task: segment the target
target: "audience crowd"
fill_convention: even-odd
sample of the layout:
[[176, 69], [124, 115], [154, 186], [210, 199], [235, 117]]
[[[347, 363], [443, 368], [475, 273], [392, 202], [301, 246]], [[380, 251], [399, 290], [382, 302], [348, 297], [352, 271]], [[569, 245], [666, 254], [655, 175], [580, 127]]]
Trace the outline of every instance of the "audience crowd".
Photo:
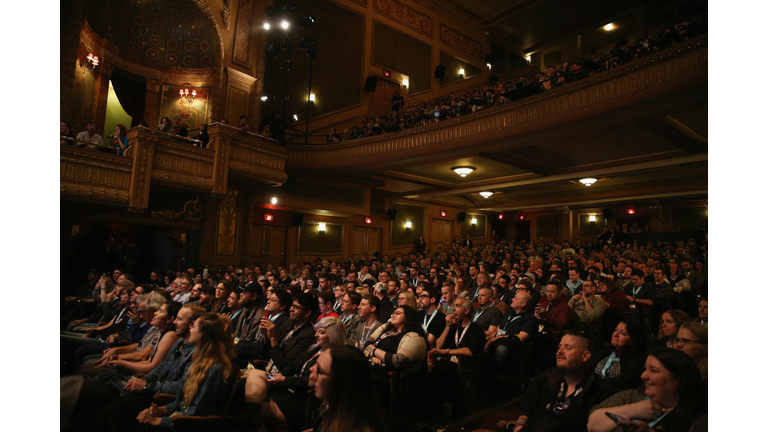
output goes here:
[[563, 63], [559, 69], [552, 66], [546, 66], [545, 70], [532, 76], [515, 78], [507, 81], [491, 83], [468, 92], [459, 94], [451, 93], [431, 101], [411, 100], [406, 105], [398, 92], [392, 99], [390, 113], [371, 117], [361, 120], [359, 124], [330, 129], [326, 137], [326, 142], [338, 142], [395, 132], [458, 117], [521, 99], [571, 83], [617, 67], [658, 52], [689, 40], [707, 32], [707, 15], [705, 14], [664, 29], [662, 33], [638, 41], [613, 48], [607, 53], [596, 53], [577, 61]]
[[353, 259], [301, 261], [287, 265], [206, 266], [178, 271], [153, 271], [145, 278], [116, 269], [103, 273], [92, 270], [78, 293], [61, 299], [61, 344], [62, 398], [73, 393], [65, 416], [71, 425], [82, 425], [85, 417], [99, 414], [79, 408], [78, 403], [97, 394], [103, 411], [111, 415], [102, 430], [133, 430], [146, 427], [171, 428], [191, 418], [224, 414], [230, 430], [254, 430], [263, 425], [270, 430], [390, 430], [414, 420], [444, 424], [449, 420], [439, 407], [473, 398], [476, 388], [494, 390], [510, 399], [518, 391], [526, 392], [518, 417], [498, 424], [509, 430], [614, 430], [624, 421], [641, 430], [694, 430], [706, 423], [707, 335], [707, 247], [692, 241], [642, 243], [622, 235], [597, 241], [494, 241], [473, 245], [469, 238], [433, 251], [422, 247], [404, 254], [360, 256]]

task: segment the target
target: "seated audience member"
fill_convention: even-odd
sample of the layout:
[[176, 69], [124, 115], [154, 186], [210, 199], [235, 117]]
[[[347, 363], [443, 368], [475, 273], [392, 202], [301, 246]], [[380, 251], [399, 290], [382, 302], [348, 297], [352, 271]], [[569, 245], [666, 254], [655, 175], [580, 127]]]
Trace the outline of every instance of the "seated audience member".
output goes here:
[[652, 328], [653, 311], [655, 296], [652, 284], [645, 283], [645, 276], [641, 270], [632, 270], [631, 275], [630, 282], [624, 286], [624, 292], [628, 300], [632, 319], [639, 321], [643, 324], [643, 329], [646, 334], [652, 334], [651, 328]]
[[162, 117], [157, 127], [157, 130], [161, 132], [167, 133], [171, 133], [172, 131], [171, 121], [170, 118], [166, 117]]
[[225, 280], [220, 282], [216, 285], [215, 290], [212, 309], [213, 312], [224, 314], [228, 314], [230, 312], [228, 304], [229, 295], [232, 291], [232, 285], [229, 281]]
[[177, 287], [175, 297], [174, 295], [173, 300], [182, 304], [190, 302], [191, 290], [195, 282], [189, 277], [184, 278], [180, 278], [177, 283]]
[[118, 154], [123, 155], [124, 151], [128, 148], [129, 144], [126, 132], [126, 126], [123, 124], [118, 124], [115, 128], [115, 133], [111, 144], [114, 148], [118, 149]]
[[173, 421], [170, 415], [177, 412], [183, 415], [203, 415], [220, 414], [227, 401], [230, 390], [239, 376], [239, 369], [230, 360], [235, 357], [235, 350], [229, 327], [229, 321], [225, 316], [213, 313], [207, 313], [196, 319], [190, 332], [190, 341], [196, 348], [184, 384], [179, 390], [174, 401], [167, 405], [159, 407], [153, 406], [139, 413], [137, 419], [143, 425], [173, 429]]
[[103, 140], [101, 136], [95, 133], [96, 127], [96, 123], [92, 120], [86, 121], [86, 131], [81, 132], [77, 134], [76, 139], [76, 145], [81, 147], [86, 146], [89, 148], [95, 148], [99, 145], [103, 145]]
[[251, 370], [248, 375], [245, 395], [246, 403], [243, 418], [248, 426], [255, 428], [262, 421], [269, 426], [279, 423], [290, 423], [295, 430], [306, 429], [308, 420], [305, 413], [314, 411], [319, 405], [314, 398], [308, 398], [306, 392], [310, 388], [310, 370], [316, 364], [318, 357], [332, 347], [344, 345], [346, 332], [342, 323], [338, 317], [325, 317], [314, 326], [316, 343], [290, 363], [284, 366], [282, 371], [271, 376], [260, 370]]
[[207, 148], [210, 138], [208, 132], [208, 124], [204, 122], [201, 126], [200, 131], [196, 138], [196, 139], [200, 141], [203, 148]]
[[502, 296], [504, 292], [503, 288], [499, 284], [491, 285], [492, 295], [492, 305], [499, 310], [502, 315], [506, 313], [509, 308], [509, 306], [502, 300]]
[[531, 296], [531, 304], [535, 305], [540, 303], [542, 298], [542, 294], [533, 288], [531, 281], [527, 279], [520, 279], [516, 284], [514, 288], [514, 294], [509, 297], [510, 303], [515, 294], [519, 292], [523, 292]]
[[238, 120], [238, 124], [237, 128], [240, 130], [245, 132], [250, 131], [250, 126], [249, 126], [247, 117], [245, 115], [241, 115]]
[[614, 391], [626, 390], [640, 384], [640, 376], [646, 356], [645, 343], [645, 337], [637, 324], [622, 319], [616, 326], [609, 345], [603, 350], [603, 355], [596, 361], [595, 372], [613, 387]]
[[383, 323], [377, 320], [377, 312], [381, 302], [376, 296], [368, 295], [363, 295], [358, 310], [358, 314], [361, 320], [356, 330], [355, 339], [355, 346], [362, 349], [364, 343]]
[[227, 299], [227, 305], [229, 312], [226, 314], [230, 320], [232, 324], [232, 329], [234, 333], [237, 321], [240, 315], [243, 311], [239, 303], [240, 297], [239, 290], [233, 290], [229, 295]]
[[320, 291], [317, 296], [319, 307], [320, 314], [317, 319], [317, 322], [324, 318], [329, 317], [338, 317], [338, 314], [333, 308], [336, 298], [334, 292], [330, 291]]
[[595, 295], [596, 290], [595, 282], [588, 279], [581, 284], [581, 292], [572, 296], [568, 303], [574, 312], [576, 312], [583, 323], [590, 323], [602, 318], [607, 308], [605, 304], [600, 298]]
[[586, 431], [589, 409], [612, 393], [609, 385], [599, 378], [593, 371], [592, 353], [596, 350], [594, 341], [576, 332], [569, 330], [563, 334], [556, 356], [557, 368], [541, 372], [529, 386], [519, 410], [520, 415], [516, 421], [512, 423], [516, 432], [525, 431]]
[[334, 297], [334, 301], [333, 310], [339, 315], [341, 315], [341, 305], [343, 297], [346, 292], [346, 288], [342, 285], [336, 285], [332, 290]]
[[406, 374], [419, 370], [426, 355], [427, 346], [423, 335], [423, 331], [417, 320], [416, 311], [408, 306], [400, 306], [395, 311], [390, 322], [378, 328], [364, 343], [366, 357], [370, 358], [370, 362], [379, 369], [392, 370], [398, 370]]
[[512, 300], [511, 308], [506, 314], [496, 334], [486, 342], [485, 346], [499, 372], [508, 373], [513, 370], [513, 360], [517, 357], [512, 355], [515, 345], [529, 341], [536, 333], [538, 329], [538, 324], [533, 312], [533, 302], [531, 296], [524, 291], [519, 291]]
[[437, 340], [443, 332], [445, 325], [445, 319], [446, 315], [440, 311], [437, 304], [439, 295], [438, 297], [437, 291], [431, 288], [426, 288], [418, 295], [418, 302], [419, 310], [417, 318], [421, 324], [427, 338], [428, 347], [434, 347]]
[[346, 330], [346, 339], [348, 344], [353, 345], [357, 342], [355, 333], [362, 320], [357, 311], [363, 296], [355, 291], [350, 291], [343, 295], [341, 309], [341, 313], [339, 316]]
[[554, 334], [558, 334], [565, 330], [570, 324], [571, 320], [571, 310], [563, 293], [563, 284], [557, 279], [553, 279], [547, 282], [546, 289], [546, 296], [542, 298], [542, 303], [535, 309], [535, 316], [543, 325], [542, 333]]
[[698, 302], [698, 316], [699, 318], [695, 320], [696, 322], [704, 325], [708, 325], [708, 300], [706, 297], [702, 297]]
[[311, 294], [299, 293], [293, 301], [285, 290], [278, 289], [273, 294], [273, 298], [281, 292], [286, 294], [291, 302], [287, 327], [281, 327], [267, 319], [262, 319], [261, 326], [269, 341], [269, 356], [270, 360], [265, 371], [272, 374], [279, 372], [287, 365], [296, 360], [315, 340], [313, 326], [309, 321], [311, 316], [317, 311], [317, 299]]
[[449, 315], [454, 313], [453, 307], [456, 296], [455, 288], [456, 286], [454, 280], [445, 280], [441, 289], [442, 295], [440, 302], [440, 309], [445, 315]]
[[70, 145], [74, 144], [75, 141], [66, 140], [62, 138], [70, 138], [74, 140], [74, 135], [73, 135], [67, 122], [61, 121], [60, 124], [60, 138], [61, 136], [60, 144], [66, 144]]
[[181, 117], [178, 115], [174, 115], [173, 120], [173, 124], [168, 132], [178, 136], [184, 137], [188, 137], [188, 132], [186, 128], [181, 125]]
[[707, 326], [691, 321], [687, 321], [681, 325], [676, 337], [673, 341], [674, 348], [683, 351], [691, 357], [697, 365], [704, 381], [706, 382], [708, 378], [708, 330]]
[[674, 348], [672, 342], [675, 338], [680, 327], [683, 323], [690, 320], [689, 315], [683, 311], [674, 309], [671, 309], [666, 311], [662, 314], [659, 326], [658, 341], [658, 346], [664, 346], [668, 348]]
[[198, 303], [205, 308], [207, 312], [215, 312], [213, 309], [214, 304], [215, 292], [215, 287], [207, 285], [200, 288], [200, 294]]
[[622, 417], [630, 422], [630, 430], [655, 430], [686, 431], [706, 409], [707, 403], [701, 375], [693, 360], [682, 352], [667, 348], [658, 348], [647, 357], [641, 378], [644, 384], [644, 389], [625, 390], [610, 397], [595, 406], [593, 411], [589, 416], [588, 428], [590, 432], [605, 432], [620, 430], [617, 424], [607, 416], [606, 412]]
[[503, 319], [501, 312], [492, 305], [492, 291], [490, 287], [481, 287], [477, 289], [478, 294], [477, 298], [478, 306], [475, 310], [472, 319], [474, 323], [478, 324], [483, 330], [486, 335], [486, 338], [490, 338], [495, 335]]
[[365, 357], [360, 351], [346, 345], [338, 347], [332, 347], [321, 355], [311, 369], [310, 382], [314, 383], [314, 396], [323, 402], [315, 425], [314, 430], [318, 432], [352, 431], [383, 432], [387, 430], [381, 405], [378, 399]]
[[[410, 291], [401, 291], [398, 295], [398, 306], [407, 306], [417, 311], [417, 306], [416, 297], [414, 293]], [[394, 280], [390, 282], [395, 282]]]

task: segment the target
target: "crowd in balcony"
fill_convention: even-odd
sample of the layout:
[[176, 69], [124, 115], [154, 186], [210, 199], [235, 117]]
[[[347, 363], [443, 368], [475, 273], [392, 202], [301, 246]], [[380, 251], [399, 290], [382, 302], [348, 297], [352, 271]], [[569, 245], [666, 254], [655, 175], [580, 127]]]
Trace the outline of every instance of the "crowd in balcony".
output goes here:
[[[388, 430], [413, 420], [445, 425], [443, 403], [459, 408], [474, 388], [492, 389], [505, 400], [526, 391], [518, 417], [504, 420], [499, 426], [508, 430], [612, 431], [625, 421], [635, 430], [706, 430], [707, 394], [707, 247], [693, 241], [641, 243], [628, 236], [594, 241], [496, 241], [477, 245], [468, 237], [431, 251], [423, 245], [407, 253], [365, 255], [341, 261], [316, 260], [277, 265], [260, 263], [151, 272], [146, 279], [117, 269], [104, 273], [93, 269], [77, 294], [61, 299], [62, 420], [62, 431], [101, 421], [105, 430], [131, 430], [144, 426], [170, 428], [211, 415], [226, 415], [229, 429], [257, 430], [262, 423], [270, 430]], [[170, 394], [164, 405], [158, 402], [159, 394]], [[77, 406], [79, 401], [99, 401], [87, 406]]]
[[622, 46], [618, 46], [605, 53], [597, 53], [572, 62], [565, 61], [559, 68], [549, 65], [544, 70], [531, 77], [521, 77], [476, 88], [471, 92], [456, 94], [452, 92], [431, 101], [414, 101], [405, 106], [400, 95], [393, 96], [391, 113], [362, 119], [359, 124], [330, 129], [325, 142], [340, 142], [400, 131], [458, 117], [525, 98], [535, 94], [551, 90], [623, 65], [685, 42], [707, 32], [707, 15], [701, 15], [664, 29], [662, 33]]

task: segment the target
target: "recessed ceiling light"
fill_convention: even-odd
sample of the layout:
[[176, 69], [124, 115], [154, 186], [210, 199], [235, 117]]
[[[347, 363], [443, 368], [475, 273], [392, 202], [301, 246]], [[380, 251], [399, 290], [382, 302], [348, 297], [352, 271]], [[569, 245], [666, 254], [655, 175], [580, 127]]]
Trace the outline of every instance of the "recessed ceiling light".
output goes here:
[[580, 183], [588, 187], [595, 183], [598, 180], [594, 178], [583, 178], [579, 180]]
[[607, 24], [602, 28], [606, 31], [611, 31], [615, 28], [613, 24], [611, 23]]
[[472, 173], [475, 169], [475, 167], [469, 166], [459, 166], [451, 168], [454, 172], [462, 177], [466, 177], [468, 174]]
[[484, 192], [479, 192], [480, 195], [487, 199], [495, 193], [488, 191], [482, 191]]

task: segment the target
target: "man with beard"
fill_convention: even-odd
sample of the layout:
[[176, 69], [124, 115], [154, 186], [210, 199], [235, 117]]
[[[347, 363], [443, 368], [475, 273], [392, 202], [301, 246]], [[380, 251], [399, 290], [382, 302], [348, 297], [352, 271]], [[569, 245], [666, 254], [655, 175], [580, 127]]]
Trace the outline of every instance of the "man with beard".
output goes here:
[[234, 324], [234, 338], [238, 354], [237, 363], [243, 367], [250, 361], [256, 358], [260, 350], [256, 340], [261, 319], [264, 315], [265, 311], [262, 302], [263, 292], [260, 284], [255, 283], [247, 286], [243, 291], [240, 297], [239, 304], [242, 311], [239, 315]]
[[426, 288], [419, 294], [417, 299], [419, 310], [417, 317], [418, 322], [421, 324], [427, 338], [428, 349], [434, 347], [438, 339], [442, 334], [446, 324], [445, 319], [446, 315], [438, 309], [438, 302], [440, 297], [435, 289], [431, 288]]
[[[289, 320], [285, 321], [287, 325], [266, 319], [262, 319], [261, 326], [262, 332], [269, 338], [270, 353], [270, 361], [266, 369], [267, 373], [276, 373], [307, 351], [310, 346], [316, 341], [314, 328], [309, 319], [316, 312], [318, 304], [317, 300], [312, 294], [304, 293], [298, 294], [295, 300], [291, 299], [290, 294], [283, 290], [278, 289], [272, 295], [271, 303], [279, 302], [282, 307], [284, 299], [289, 301]], [[286, 328], [288, 332], [283, 332]]]
[[357, 310], [363, 297], [355, 291], [349, 291], [343, 295], [340, 309], [341, 313], [339, 317], [345, 327], [347, 337], [346, 339], [348, 344], [353, 345], [357, 342], [355, 332], [358, 326], [362, 321], [361, 317], [358, 315]]
[[[545, 371], [538, 375], [528, 389], [519, 410], [519, 416], [515, 423], [514, 432], [540, 430], [563, 431], [585, 431], [591, 407], [608, 397], [612, 392], [610, 386], [597, 376], [593, 370], [592, 354], [596, 352], [596, 345], [594, 341], [577, 332], [566, 331], [559, 344], [556, 356], [556, 368]], [[505, 421], [498, 423], [503, 427], [512, 423]]]

